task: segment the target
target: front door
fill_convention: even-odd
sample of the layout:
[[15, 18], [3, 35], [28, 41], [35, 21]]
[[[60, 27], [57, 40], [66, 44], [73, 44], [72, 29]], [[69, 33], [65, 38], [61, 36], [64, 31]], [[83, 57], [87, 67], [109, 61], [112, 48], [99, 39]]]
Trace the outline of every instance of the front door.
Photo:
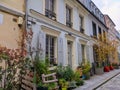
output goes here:
[[68, 64], [72, 69], [72, 42], [68, 41], [67, 43], [68, 51]]

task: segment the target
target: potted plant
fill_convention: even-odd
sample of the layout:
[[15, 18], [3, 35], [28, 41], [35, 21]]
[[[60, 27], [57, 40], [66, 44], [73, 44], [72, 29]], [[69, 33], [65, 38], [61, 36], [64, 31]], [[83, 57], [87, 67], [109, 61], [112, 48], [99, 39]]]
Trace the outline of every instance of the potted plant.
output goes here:
[[99, 75], [99, 74], [103, 74], [104, 72], [103, 62], [105, 61], [106, 57], [106, 47], [105, 47], [103, 42], [99, 41], [98, 40], [98, 44], [97, 46], [96, 44], [94, 49], [96, 53], [96, 59], [97, 57], [96, 62], [96, 64], [95, 73]]
[[77, 87], [76, 82], [77, 81], [72, 81], [74, 80], [70, 81], [68, 86], [68, 90], [71, 90]]
[[72, 80], [74, 76], [74, 72], [70, 66], [66, 66], [64, 69], [63, 78], [67, 81], [72, 81]]
[[38, 56], [37, 58], [36, 56], [34, 63], [34, 72], [33, 81], [36, 85], [37, 90], [48, 90], [48, 86], [47, 85], [42, 83], [42, 74], [47, 74], [48, 72], [48, 66], [47, 65], [49, 64], [46, 64], [45, 60], [39, 60]]
[[57, 84], [58, 83], [53, 83], [55, 82], [47, 84], [48, 90], [57, 90], [58, 89], [57, 86], [58, 88]]
[[77, 87], [78, 86], [80, 86], [84, 85], [84, 81], [82, 79], [78, 79], [76, 82]]
[[101, 62], [100, 62], [96, 65], [95, 72], [98, 76], [99, 75], [104, 73], [104, 67], [103, 67]]
[[86, 80], [90, 78], [90, 72], [91, 66], [89, 61], [85, 61], [87, 62], [83, 62], [82, 65], [82, 70], [83, 76], [82, 74], [83, 79], [87, 79]]
[[68, 86], [68, 82], [64, 79], [59, 79], [59, 85], [61, 90], [67, 90]]
[[115, 69], [119, 69], [119, 65], [116, 63], [114, 63], [112, 64]]

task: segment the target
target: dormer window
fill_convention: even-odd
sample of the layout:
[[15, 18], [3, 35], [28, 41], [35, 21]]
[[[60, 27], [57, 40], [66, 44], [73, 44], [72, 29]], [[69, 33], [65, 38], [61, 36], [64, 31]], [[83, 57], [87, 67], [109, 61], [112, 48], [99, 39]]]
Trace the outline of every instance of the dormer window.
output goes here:
[[93, 2], [91, 1], [90, 3], [91, 11], [94, 15], [94, 6], [95, 6]]
[[54, 20], [56, 20], [55, 7], [55, 0], [45, 0], [45, 15], [50, 18]]

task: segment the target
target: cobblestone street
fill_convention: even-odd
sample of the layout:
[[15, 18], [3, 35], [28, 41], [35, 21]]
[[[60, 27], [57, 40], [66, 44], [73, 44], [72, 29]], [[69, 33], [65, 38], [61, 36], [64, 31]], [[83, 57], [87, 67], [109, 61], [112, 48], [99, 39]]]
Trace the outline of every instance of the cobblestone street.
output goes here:
[[113, 78], [109, 81], [101, 86], [97, 89], [95, 90], [120, 90], [120, 74], [118, 75], [117, 76]]

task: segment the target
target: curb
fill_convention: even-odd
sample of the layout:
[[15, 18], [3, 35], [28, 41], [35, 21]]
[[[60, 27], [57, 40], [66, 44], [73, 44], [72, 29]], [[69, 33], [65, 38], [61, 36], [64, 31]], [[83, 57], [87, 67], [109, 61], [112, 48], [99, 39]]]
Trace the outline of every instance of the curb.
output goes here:
[[120, 72], [118, 73], [106, 80], [102, 83], [96, 87], [92, 89], [95, 90], [109, 81], [113, 78], [120, 74]]

